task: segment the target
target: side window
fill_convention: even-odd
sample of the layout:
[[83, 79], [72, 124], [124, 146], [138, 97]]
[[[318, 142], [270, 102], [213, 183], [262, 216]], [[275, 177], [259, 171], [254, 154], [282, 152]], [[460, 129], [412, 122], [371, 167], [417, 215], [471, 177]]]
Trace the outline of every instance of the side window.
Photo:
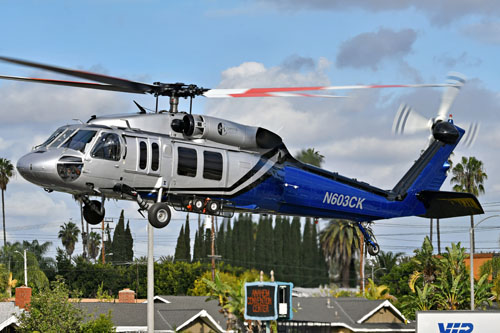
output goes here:
[[151, 147], [152, 149], [152, 155], [151, 170], [154, 171], [158, 171], [159, 167], [159, 145], [156, 143], [152, 143]]
[[196, 177], [197, 163], [197, 153], [195, 149], [191, 149], [182, 147], [178, 147], [178, 161], [177, 174], [179, 175], [192, 177]]
[[103, 133], [97, 142], [91, 154], [92, 157], [104, 159], [108, 160], [119, 161], [121, 156], [120, 142], [118, 135], [111, 133]]
[[207, 179], [216, 180], [222, 180], [223, 165], [222, 154], [216, 152], [204, 151], [204, 161], [203, 178]]
[[139, 168], [143, 170], [146, 169], [147, 163], [147, 144], [143, 141], [141, 141], [139, 147]]

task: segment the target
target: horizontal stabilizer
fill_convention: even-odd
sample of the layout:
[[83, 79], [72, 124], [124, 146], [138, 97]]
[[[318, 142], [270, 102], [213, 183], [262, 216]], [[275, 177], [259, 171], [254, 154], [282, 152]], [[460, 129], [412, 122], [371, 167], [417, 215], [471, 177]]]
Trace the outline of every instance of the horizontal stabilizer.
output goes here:
[[436, 191], [427, 191], [425, 190], [418, 193], [417, 198], [422, 201], [427, 210], [425, 214], [419, 216], [429, 218], [445, 218], [483, 214], [484, 212], [478, 200], [474, 195], [467, 193]]

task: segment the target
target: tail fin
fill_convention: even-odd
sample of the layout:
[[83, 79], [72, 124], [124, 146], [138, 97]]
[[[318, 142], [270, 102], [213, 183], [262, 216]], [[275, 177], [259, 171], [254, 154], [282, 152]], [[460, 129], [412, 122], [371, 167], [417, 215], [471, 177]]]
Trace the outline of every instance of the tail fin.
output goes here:
[[[450, 166], [448, 162], [449, 157], [465, 132], [463, 129], [455, 126], [451, 121], [436, 124], [433, 133], [434, 139], [427, 149], [423, 152], [419, 158], [392, 190], [397, 199], [401, 200], [409, 194], [416, 194], [424, 190], [433, 191], [439, 190], [446, 178], [448, 170]], [[445, 127], [445, 131], [455, 131], [453, 134], [443, 137], [438, 124], [444, 124], [440, 127]]]

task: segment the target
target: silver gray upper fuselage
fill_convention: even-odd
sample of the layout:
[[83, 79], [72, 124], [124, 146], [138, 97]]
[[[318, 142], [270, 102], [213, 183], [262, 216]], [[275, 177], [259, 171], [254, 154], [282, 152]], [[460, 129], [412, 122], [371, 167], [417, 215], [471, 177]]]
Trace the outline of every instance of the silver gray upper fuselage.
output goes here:
[[[136, 188], [154, 192], [161, 188], [166, 190], [175, 189], [174, 194], [195, 194], [204, 188], [206, 193], [214, 195], [230, 195], [232, 191], [236, 192], [240, 187], [227, 190], [253, 168], [266, 150], [255, 146], [255, 132], [258, 128], [241, 125], [211, 117], [197, 116], [202, 133], [195, 133], [189, 138], [182, 133], [175, 132], [171, 127], [172, 119], [182, 119], [184, 113], [159, 113], [157, 114], [132, 114], [94, 118], [86, 124], [69, 125], [61, 130], [51, 142], [43, 146], [35, 147], [33, 151], [19, 159], [17, 166], [19, 173], [27, 180], [46, 189], [80, 195], [94, 195], [101, 194], [108, 198], [123, 199], [122, 195], [113, 191], [113, 187], [120, 183]], [[194, 169], [187, 173], [179, 171], [179, 153], [186, 152], [196, 152], [189, 156], [195, 156]], [[208, 163], [207, 156], [214, 156], [221, 159], [222, 167], [220, 174], [215, 171], [215, 176], [207, 173]], [[119, 140], [118, 153], [116, 146], [110, 156], [105, 154], [106, 138]], [[269, 170], [274, 163], [270, 162], [253, 177], [246, 180], [243, 187]], [[83, 139], [81, 144], [69, 142], [69, 138], [75, 137], [78, 132]], [[223, 143], [209, 140], [218, 136]], [[96, 131], [87, 144], [85, 140], [90, 137], [93, 131]]]

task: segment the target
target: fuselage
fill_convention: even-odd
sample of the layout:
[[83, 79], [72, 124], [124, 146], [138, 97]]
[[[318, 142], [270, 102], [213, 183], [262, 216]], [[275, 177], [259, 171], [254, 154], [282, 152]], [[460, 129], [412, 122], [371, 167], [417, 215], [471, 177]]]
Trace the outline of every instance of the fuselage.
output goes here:
[[[262, 138], [251, 141], [255, 131], [246, 128], [232, 129], [231, 124], [217, 123], [210, 119], [221, 136], [236, 130], [250, 133], [244, 141], [245, 148], [229, 144], [231, 140], [226, 137], [218, 141], [189, 137], [172, 129], [172, 121], [181, 117], [167, 113], [151, 115], [142, 114], [130, 116], [91, 119], [87, 124], [78, 124], [61, 127], [44, 143], [19, 160], [17, 166], [19, 173], [27, 180], [42, 187], [48, 191], [60, 191], [77, 195], [100, 196], [113, 199], [133, 199], [115, 190], [116, 184], [124, 184], [135, 189], [145, 200], [158, 201], [158, 194], [161, 190], [163, 202], [182, 203], [193, 197], [211, 198], [223, 201], [226, 210], [332, 218], [343, 218], [358, 221], [366, 221], [408, 215], [404, 212], [426, 212], [423, 204], [412, 195], [398, 199], [389, 192], [349, 178], [301, 163], [292, 157], [284, 145], [273, 138], [273, 144], [265, 145]], [[201, 135], [206, 135], [210, 128], [206, 127]], [[200, 118], [208, 124], [207, 118]], [[251, 143], [260, 140], [259, 144]]]

